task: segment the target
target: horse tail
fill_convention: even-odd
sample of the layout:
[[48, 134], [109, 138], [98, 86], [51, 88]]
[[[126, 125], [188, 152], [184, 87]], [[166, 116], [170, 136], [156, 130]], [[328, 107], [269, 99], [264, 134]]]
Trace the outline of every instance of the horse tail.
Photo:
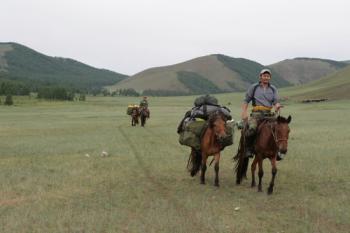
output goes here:
[[242, 179], [246, 177], [247, 170], [249, 162], [249, 158], [247, 157], [245, 157], [245, 137], [243, 132], [242, 132], [237, 153], [234, 157], [233, 160], [236, 161], [235, 169], [236, 177], [236, 184], [240, 184], [242, 180]]
[[201, 152], [200, 150], [196, 150], [192, 148], [190, 153], [188, 162], [187, 167], [187, 168], [190, 173], [190, 174], [192, 177], [196, 175], [200, 169], [201, 167], [202, 157]]

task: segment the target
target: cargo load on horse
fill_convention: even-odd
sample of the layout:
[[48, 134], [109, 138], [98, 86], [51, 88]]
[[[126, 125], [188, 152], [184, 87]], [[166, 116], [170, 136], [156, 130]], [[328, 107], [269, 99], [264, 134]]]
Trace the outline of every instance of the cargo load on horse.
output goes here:
[[179, 134], [179, 143], [182, 145], [188, 146], [196, 150], [200, 150], [200, 144], [202, 135], [204, 131], [208, 126], [207, 121], [210, 115], [216, 112], [223, 114], [227, 121], [226, 125], [226, 129], [227, 137], [221, 140], [222, 146], [222, 150], [225, 147], [233, 144], [233, 140], [234, 130], [233, 132], [234, 121], [232, 121], [232, 117], [229, 109], [224, 106], [219, 106], [216, 98], [212, 96], [206, 95], [197, 98], [194, 102], [194, 107], [190, 110], [186, 112], [184, 117], [180, 123], [178, 127], [177, 133]]
[[132, 115], [133, 110], [136, 109], [138, 110], [139, 106], [140, 105], [133, 104], [129, 104], [131, 105], [128, 105], [126, 113], [128, 114], [126, 115]]
[[205, 175], [207, 167], [207, 160], [209, 156], [213, 156], [213, 160], [210, 164], [215, 161], [214, 165], [215, 175], [214, 185], [219, 187], [219, 167], [220, 153], [225, 147], [233, 144], [234, 126], [235, 125], [228, 108], [220, 106], [216, 98], [208, 95], [197, 98], [194, 103], [195, 107], [188, 111], [186, 113], [179, 125], [177, 131], [179, 135], [179, 144], [191, 147], [191, 151], [187, 165], [187, 168], [191, 176], [195, 176], [200, 170], [200, 183], [205, 185]]

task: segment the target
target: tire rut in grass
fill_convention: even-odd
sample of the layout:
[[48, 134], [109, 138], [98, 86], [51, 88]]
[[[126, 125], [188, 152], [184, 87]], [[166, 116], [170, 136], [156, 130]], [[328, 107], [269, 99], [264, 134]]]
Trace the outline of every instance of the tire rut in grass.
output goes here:
[[120, 132], [126, 140], [132, 152], [140, 166], [140, 167], [144, 173], [147, 178], [155, 188], [149, 191], [156, 191], [156, 193], [161, 195], [164, 199], [169, 200], [174, 205], [175, 209], [181, 210], [185, 214], [185, 218], [193, 220], [192, 221], [193, 227], [197, 229], [202, 229], [205, 224], [201, 222], [201, 220], [196, 217], [196, 211], [190, 209], [183, 204], [176, 200], [173, 193], [172, 192], [168, 187], [161, 182], [159, 180], [155, 179], [150, 170], [146, 165], [142, 158], [141, 157], [139, 152], [137, 148], [130, 137], [126, 133], [122, 127], [118, 127]]

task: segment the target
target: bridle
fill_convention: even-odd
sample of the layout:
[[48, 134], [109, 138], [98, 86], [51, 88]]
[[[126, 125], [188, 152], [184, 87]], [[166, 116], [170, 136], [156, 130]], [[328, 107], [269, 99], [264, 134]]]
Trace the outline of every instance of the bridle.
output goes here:
[[274, 140], [277, 146], [278, 144], [278, 142], [283, 141], [288, 141], [288, 139], [286, 138], [278, 138], [276, 127], [278, 124], [278, 122], [274, 122], [274, 124], [270, 124], [271, 132], [273, 136]]

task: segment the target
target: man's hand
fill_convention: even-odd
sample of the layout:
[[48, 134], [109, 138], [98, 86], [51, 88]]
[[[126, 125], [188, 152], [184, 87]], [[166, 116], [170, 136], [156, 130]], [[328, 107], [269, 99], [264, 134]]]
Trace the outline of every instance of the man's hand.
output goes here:
[[248, 115], [247, 111], [243, 111], [241, 114], [241, 119], [243, 120], [247, 120], [248, 119]]
[[280, 103], [276, 103], [274, 106], [275, 110], [275, 112], [279, 112], [280, 110], [281, 107], [282, 109], [282, 105]]

